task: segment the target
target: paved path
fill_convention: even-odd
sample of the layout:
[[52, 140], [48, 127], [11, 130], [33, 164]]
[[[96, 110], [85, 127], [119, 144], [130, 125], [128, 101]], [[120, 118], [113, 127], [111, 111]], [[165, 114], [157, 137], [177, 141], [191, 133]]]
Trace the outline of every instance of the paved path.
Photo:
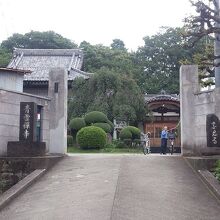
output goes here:
[[95, 155], [77, 155], [65, 158], [61, 161], [36, 183], [16, 199], [0, 213], [0, 220], [27, 220], [33, 219], [52, 220], [60, 219], [83, 220], [189, 220], [219, 220], [220, 216], [220, 205], [181, 157], [161, 156], [127, 155]]

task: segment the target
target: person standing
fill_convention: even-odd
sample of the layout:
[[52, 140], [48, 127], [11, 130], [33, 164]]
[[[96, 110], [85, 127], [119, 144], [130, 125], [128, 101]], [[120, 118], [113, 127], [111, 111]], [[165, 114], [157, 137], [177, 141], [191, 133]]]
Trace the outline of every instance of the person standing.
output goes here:
[[167, 145], [168, 135], [167, 126], [164, 126], [164, 127], [161, 133], [161, 152], [162, 154], [166, 154], [167, 149]]

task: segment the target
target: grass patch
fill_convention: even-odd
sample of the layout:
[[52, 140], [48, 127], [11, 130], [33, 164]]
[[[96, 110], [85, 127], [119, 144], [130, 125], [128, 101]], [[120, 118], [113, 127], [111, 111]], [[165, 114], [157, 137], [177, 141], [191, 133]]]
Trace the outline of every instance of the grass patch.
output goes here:
[[216, 163], [216, 167], [215, 168], [214, 173], [217, 179], [220, 181], [220, 161], [219, 159]]
[[99, 149], [91, 149], [83, 150], [77, 147], [73, 146], [74, 147], [68, 147], [67, 152], [70, 153], [113, 153], [117, 154], [122, 153], [142, 153], [142, 150], [141, 149], [131, 148], [111, 148], [109, 147], [98, 150]]

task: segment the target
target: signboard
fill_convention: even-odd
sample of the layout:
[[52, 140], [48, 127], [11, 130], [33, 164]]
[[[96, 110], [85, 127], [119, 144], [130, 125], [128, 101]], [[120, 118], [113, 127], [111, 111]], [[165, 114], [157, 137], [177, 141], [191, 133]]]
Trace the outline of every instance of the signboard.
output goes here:
[[218, 117], [214, 114], [208, 114], [206, 118], [206, 125], [207, 141], [207, 147], [220, 147], [220, 125]]
[[37, 111], [37, 107], [36, 103], [32, 102], [21, 102], [20, 105], [20, 126], [19, 139], [20, 141], [24, 141], [31, 142], [36, 141], [36, 131]]

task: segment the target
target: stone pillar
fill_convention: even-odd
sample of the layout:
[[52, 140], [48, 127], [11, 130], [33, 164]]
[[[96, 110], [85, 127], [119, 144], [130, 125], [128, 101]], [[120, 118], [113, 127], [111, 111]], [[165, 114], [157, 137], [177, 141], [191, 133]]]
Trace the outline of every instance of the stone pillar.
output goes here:
[[[220, 60], [219, 55], [220, 57], [220, 35], [219, 33], [215, 33], [214, 49], [214, 53], [215, 57], [218, 57], [214, 59], [215, 64], [215, 84], [216, 88], [220, 88], [220, 65], [219, 67]], [[215, 3], [215, 10], [216, 16], [219, 16], [220, 14], [219, 9], [220, 11], [219, 0], [216, 0]], [[219, 29], [220, 27], [220, 22], [216, 21], [214, 25], [215, 27], [215, 28]]]
[[194, 155], [195, 153], [194, 145], [195, 145], [194, 135], [195, 135], [194, 127], [195, 123], [194, 94], [199, 91], [198, 74], [198, 67], [195, 65], [183, 65], [180, 69], [180, 107], [181, 113], [180, 117], [181, 121], [181, 149], [182, 155], [186, 156], [189, 155]]
[[215, 96], [215, 113], [218, 117], [220, 120], [220, 86], [219, 88], [215, 88], [214, 90]]
[[117, 138], [117, 131], [115, 127], [116, 127], [116, 120], [114, 118], [113, 122], [114, 126], [113, 136], [113, 140], [116, 140]]
[[50, 136], [49, 153], [64, 154], [66, 153], [67, 149], [67, 93], [68, 89], [67, 84], [67, 73], [64, 69], [58, 68], [54, 68], [50, 70], [49, 75], [49, 83], [48, 94], [51, 99], [50, 108], [50, 127], [50, 133], [49, 131]]

